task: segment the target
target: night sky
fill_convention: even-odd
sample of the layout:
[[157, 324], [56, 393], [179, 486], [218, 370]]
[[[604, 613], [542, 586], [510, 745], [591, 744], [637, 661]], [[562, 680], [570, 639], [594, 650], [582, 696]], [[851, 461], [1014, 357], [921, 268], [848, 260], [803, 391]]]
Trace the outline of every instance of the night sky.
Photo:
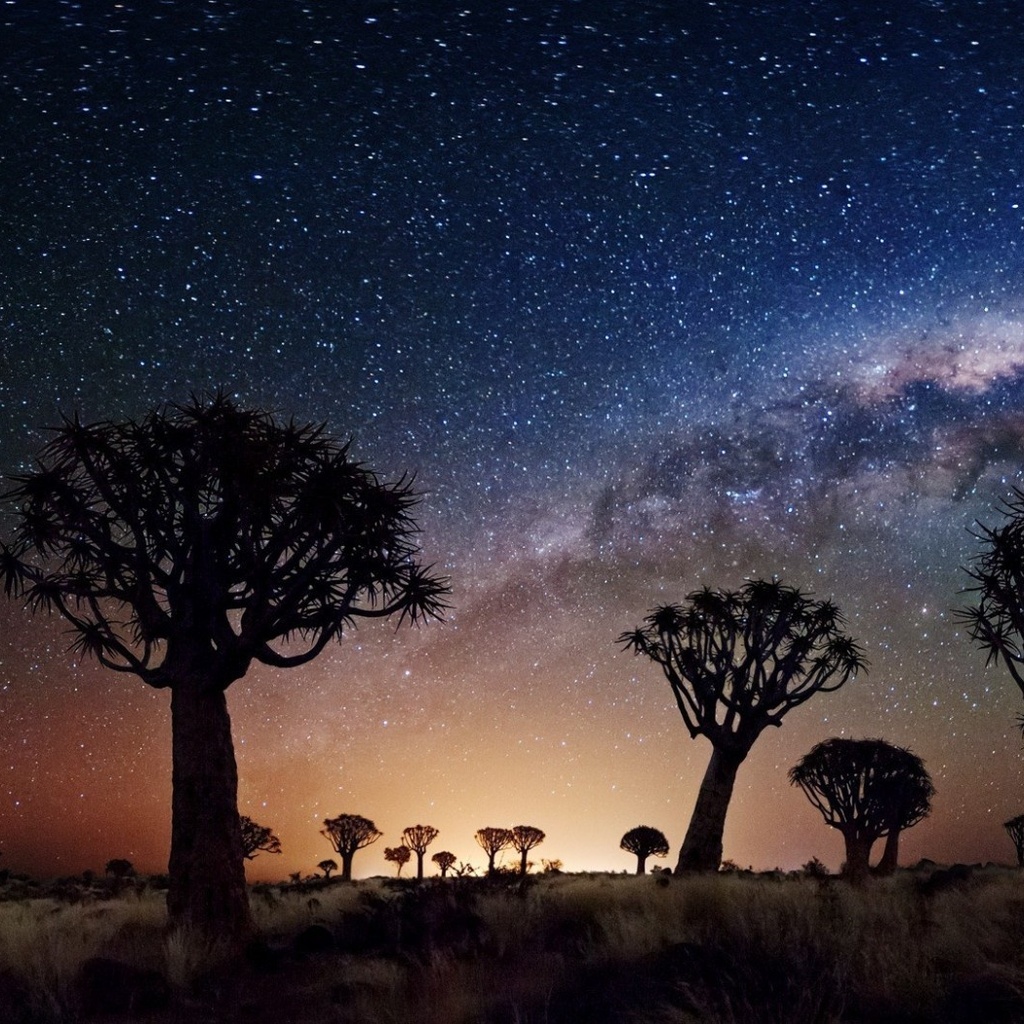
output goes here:
[[[839, 604], [871, 663], [869, 674], [806, 704], [759, 740], [740, 772], [725, 834], [725, 857], [756, 868], [794, 868], [816, 855], [836, 869], [843, 845], [784, 774], [814, 743], [833, 735], [888, 738], [922, 755], [938, 789], [932, 817], [903, 837], [903, 860], [1011, 860], [1002, 821], [1024, 811], [1019, 692], [967, 642], [953, 615], [975, 545], [967, 529], [1024, 480], [1024, 7], [1014, 0], [564, 2], [228, 0], [5, 0], [0, 7], [0, 468], [24, 470], [62, 413], [114, 420], [221, 387], [243, 404], [327, 425], [386, 479], [416, 472], [424, 556], [451, 575], [453, 608], [444, 625], [360, 628], [308, 667], [281, 673], [257, 667], [229, 690], [240, 773], [240, 809], [279, 834], [285, 853], [253, 862], [250, 879], [309, 871], [332, 850], [318, 832], [323, 818], [349, 812], [373, 818], [386, 837], [355, 857], [356, 875], [388, 871], [382, 852], [415, 822], [439, 827], [438, 849], [481, 866], [475, 829], [529, 823], [548, 833], [533, 857], [560, 858], [568, 870], [631, 868], [618, 839], [638, 823], [662, 828], [677, 853], [711, 747], [688, 737], [659, 671], [614, 645], [653, 605], [771, 574]], [[72, 658], [63, 623], [0, 607], [0, 848], [5, 866], [41, 875], [71, 873], [125, 856], [142, 870], [164, 870], [169, 842], [169, 694]]]

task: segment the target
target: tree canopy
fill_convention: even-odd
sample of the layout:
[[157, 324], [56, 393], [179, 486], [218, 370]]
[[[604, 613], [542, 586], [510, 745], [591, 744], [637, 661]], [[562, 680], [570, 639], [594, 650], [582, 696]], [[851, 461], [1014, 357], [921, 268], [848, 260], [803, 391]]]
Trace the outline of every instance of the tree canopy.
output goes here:
[[249, 860], [253, 859], [261, 852], [276, 854], [281, 854], [281, 843], [278, 837], [274, 835], [271, 828], [260, 825], [247, 816], [242, 815], [240, 819], [243, 853], [244, 857]]

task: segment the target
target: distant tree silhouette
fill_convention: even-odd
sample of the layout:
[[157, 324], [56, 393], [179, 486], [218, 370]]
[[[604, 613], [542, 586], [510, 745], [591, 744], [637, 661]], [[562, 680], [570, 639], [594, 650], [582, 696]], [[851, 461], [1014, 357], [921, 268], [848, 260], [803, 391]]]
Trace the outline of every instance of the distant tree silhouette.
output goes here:
[[1024, 815], [1019, 815], [1004, 823], [1004, 827], [1015, 847], [1017, 858], [1018, 867], [1024, 867]]
[[[868, 873], [871, 848], [877, 839], [902, 830], [921, 820], [928, 811], [932, 785], [920, 759], [909, 751], [879, 739], [857, 740], [833, 737], [818, 744], [791, 769], [789, 775], [791, 783], [799, 786], [827, 823], [843, 835], [846, 851], [843, 874], [854, 882], [863, 879]], [[921, 795], [926, 789], [928, 795], [922, 800]]]
[[431, 861], [438, 866], [442, 878], [446, 877], [447, 871], [451, 869], [456, 863], [457, 859], [455, 855], [448, 851], [440, 851], [431, 856]]
[[636, 630], [619, 635], [618, 643], [658, 664], [669, 683], [690, 737], [705, 736], [712, 744], [712, 754], [680, 852], [675, 872], [717, 870], [722, 858], [722, 835], [737, 772], [760, 733], [769, 726], [780, 726], [785, 715], [817, 693], [835, 691], [866, 665], [859, 646], [842, 632], [843, 618], [832, 602], [812, 600], [799, 590], [775, 580], [751, 580], [737, 591], [701, 589], [688, 595], [686, 605], [658, 606]]
[[636, 875], [643, 875], [646, 871], [646, 861], [649, 856], [666, 857], [669, 851], [669, 844], [663, 833], [658, 829], [648, 826], [638, 826], [624, 833], [620, 843], [620, 848], [636, 856], [637, 860]]
[[260, 825], [247, 816], [242, 815], [240, 821], [243, 855], [248, 860], [254, 859], [260, 852], [275, 854], [281, 854], [281, 844], [279, 838], [274, 835], [271, 829]]
[[528, 868], [527, 857], [529, 852], [543, 842], [545, 838], [545, 833], [539, 829], [529, 825], [516, 825], [511, 830], [511, 845], [520, 855], [520, 874], [526, 876]]
[[882, 856], [876, 867], [876, 873], [883, 875], [891, 874], [897, 869], [899, 841], [901, 833], [927, 817], [931, 810], [931, 799], [935, 792], [934, 786], [921, 758], [906, 748], [893, 746], [889, 753], [892, 760], [889, 777], [884, 791], [884, 800], [888, 815], [888, 830]]
[[338, 864], [332, 859], [326, 859], [318, 863], [317, 867], [323, 872], [325, 878], [329, 879], [332, 872], [338, 870]]
[[512, 835], [510, 830], [496, 827], [485, 827], [475, 832], [475, 838], [488, 857], [487, 875], [492, 877], [496, 873], [495, 862], [496, 854], [512, 846]]
[[77, 635], [71, 647], [116, 672], [133, 673], [149, 686], [171, 690], [172, 750], [172, 829], [167, 902], [171, 925], [186, 925], [237, 950], [252, 932], [237, 802], [237, 772], [225, 692], [256, 661], [281, 669], [309, 663], [360, 618], [398, 616], [413, 622], [442, 615], [447, 584], [415, 561], [417, 526], [411, 514], [418, 500], [407, 478], [384, 484], [319, 427], [277, 422], [264, 412], [240, 409], [224, 395], [156, 410], [140, 421], [88, 424], [68, 418], [54, 433], [32, 470], [16, 477], [4, 498], [18, 525], [11, 545], [0, 545], [0, 571], [7, 595], [23, 598], [32, 611], [58, 612]]
[[[1024, 490], [1013, 488], [1013, 497], [1002, 503], [1000, 508], [1005, 520], [1001, 526], [991, 527], [978, 523], [972, 534], [984, 547], [965, 570], [974, 583], [965, 588], [965, 593], [976, 595], [976, 603], [959, 611], [958, 618], [966, 627], [969, 636], [976, 645], [987, 652], [987, 663], [1002, 661], [1020, 690], [1024, 694]], [[1024, 716], [1018, 716], [1018, 722], [1024, 729]]]
[[403, 844], [417, 854], [417, 879], [423, 879], [423, 860], [426, 849], [436, 838], [440, 832], [432, 826], [418, 824], [406, 828], [403, 832]]
[[378, 831], [373, 821], [362, 816], [350, 814], [343, 814], [336, 817], [324, 820], [324, 828], [321, 832], [330, 842], [340, 857], [342, 862], [341, 875], [342, 880], [351, 881], [352, 863], [355, 852], [375, 842], [384, 834]]
[[120, 881], [128, 878], [134, 876], [135, 870], [130, 860], [119, 858], [108, 860], [105, 869], [105, 873]]
[[403, 844], [393, 848], [385, 848], [384, 853], [385, 860], [397, 864], [397, 870], [396, 874], [400, 877], [401, 871], [404, 866], [411, 858], [412, 850]]

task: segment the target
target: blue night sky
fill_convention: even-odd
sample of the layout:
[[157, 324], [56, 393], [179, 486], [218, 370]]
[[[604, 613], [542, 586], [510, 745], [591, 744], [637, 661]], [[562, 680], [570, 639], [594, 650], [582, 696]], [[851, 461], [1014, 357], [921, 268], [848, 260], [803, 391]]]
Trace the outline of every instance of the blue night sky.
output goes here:
[[[990, 522], [1024, 468], [1024, 9], [1014, 0], [905, 0], [885, 12], [862, 0], [494, 3], [163, 1], [4, 3], [0, 66], [0, 469], [23, 470], [62, 414], [115, 420], [216, 388], [285, 417], [324, 422], [385, 478], [416, 472], [424, 554], [452, 576], [454, 608], [446, 624], [413, 631], [361, 630], [301, 671], [255, 670], [231, 689], [243, 812], [276, 829], [285, 853], [255, 862], [252, 878], [309, 870], [331, 851], [318, 833], [322, 818], [348, 812], [373, 817], [386, 839], [356, 859], [356, 874], [385, 870], [382, 848], [420, 820], [441, 828], [437, 847], [482, 864], [475, 828], [529, 822], [549, 835], [537, 852], [575, 869], [630, 867], [618, 838], [640, 822], [663, 829], [677, 850], [710, 749], [689, 739], [657, 670], [618, 651], [613, 641], [657, 603], [771, 574], [837, 602], [871, 662], [869, 674], [804, 706], [760, 740], [740, 773], [725, 837], [725, 857], [760, 868], [797, 866], [816, 854], [836, 868], [842, 846], [784, 774], [813, 744], [831, 735], [882, 736], [922, 755], [938, 789], [932, 817], [904, 837], [904, 859], [1008, 860], [1013, 852], [1000, 823], [1024, 810], [1018, 691], [966, 641], [954, 618], [975, 519]], [[0, 610], [0, 831], [5, 865], [44, 874], [79, 871], [125, 855], [149, 871], [164, 867], [169, 833], [168, 696], [71, 658], [62, 626], [9, 605]]]

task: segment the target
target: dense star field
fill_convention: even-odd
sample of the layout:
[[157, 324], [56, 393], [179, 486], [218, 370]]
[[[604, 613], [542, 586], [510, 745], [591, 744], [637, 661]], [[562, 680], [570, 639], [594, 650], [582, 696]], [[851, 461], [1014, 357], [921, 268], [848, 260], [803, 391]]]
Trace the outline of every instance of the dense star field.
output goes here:
[[[818, 696], [761, 738], [739, 773], [723, 854], [743, 866], [795, 868], [815, 855], [838, 868], [842, 843], [786, 778], [786, 769], [827, 736], [883, 737], [922, 756], [938, 789], [932, 817], [903, 837], [903, 860], [1011, 860], [1002, 821], [1024, 811], [1019, 692], [967, 642], [953, 615], [975, 545], [967, 529], [1024, 480], [1024, 65], [1024, 9], [1015, 1], [867, 3], [863, 0], [499, 3], [172, 1], [38, 4], [9, 0], [1, 7], [0, 119], [0, 469], [22, 471], [63, 413], [115, 420], [221, 387], [240, 403], [327, 425], [386, 479], [416, 472], [424, 554], [452, 577], [452, 610], [445, 625], [360, 628], [303, 670], [256, 669], [230, 689], [244, 813], [275, 829], [285, 852], [250, 865], [251, 879], [309, 871], [332, 850], [318, 833], [324, 818], [350, 812], [373, 818], [385, 839], [355, 857], [356, 875], [392, 870], [382, 852], [418, 821], [441, 829], [435, 847], [481, 866], [474, 830], [528, 822], [548, 833], [533, 857], [560, 858], [568, 870], [631, 867], [618, 839], [638, 823], [661, 828], [677, 851], [711, 747], [687, 737], [666, 682], [613, 642], [657, 603], [771, 574], [838, 603], [871, 668], [838, 693]], [[143, 870], [163, 870], [169, 841], [169, 697], [68, 655], [65, 628], [5, 602], [0, 612], [0, 838], [4, 865], [40, 874], [76, 872], [125, 856]]]

